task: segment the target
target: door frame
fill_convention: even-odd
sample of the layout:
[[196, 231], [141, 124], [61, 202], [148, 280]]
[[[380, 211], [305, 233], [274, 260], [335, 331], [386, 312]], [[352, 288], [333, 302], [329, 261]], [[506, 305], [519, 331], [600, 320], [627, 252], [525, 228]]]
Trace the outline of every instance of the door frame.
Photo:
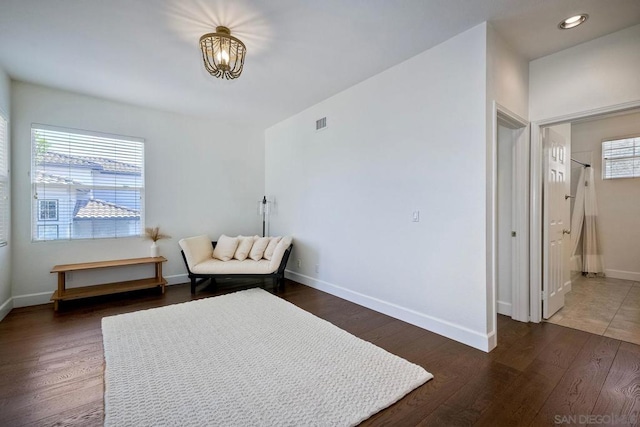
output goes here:
[[543, 157], [542, 128], [555, 125], [611, 114], [637, 109], [640, 107], [640, 100], [631, 102], [593, 109], [531, 122], [531, 135], [530, 200], [530, 266], [529, 270], [530, 278], [530, 321], [537, 323], [542, 322], [542, 254], [543, 246], [542, 223], [543, 218], [542, 209], [542, 180], [544, 175], [543, 164]]
[[529, 122], [500, 104], [494, 101], [493, 105], [492, 134], [492, 143], [489, 169], [491, 173], [489, 209], [489, 220], [490, 230], [486, 233], [489, 237], [489, 263], [488, 267], [489, 281], [492, 290], [489, 303], [493, 305], [493, 324], [497, 325], [497, 280], [498, 258], [497, 244], [498, 240], [498, 209], [497, 205], [498, 189], [498, 124], [503, 125], [512, 129], [522, 131], [515, 141], [515, 161], [513, 165], [515, 180], [514, 186], [513, 211], [514, 222], [513, 227], [517, 237], [513, 252], [512, 269], [515, 280], [512, 284], [512, 310], [511, 317], [516, 320], [527, 322], [529, 318], [529, 221], [529, 167], [530, 141]]

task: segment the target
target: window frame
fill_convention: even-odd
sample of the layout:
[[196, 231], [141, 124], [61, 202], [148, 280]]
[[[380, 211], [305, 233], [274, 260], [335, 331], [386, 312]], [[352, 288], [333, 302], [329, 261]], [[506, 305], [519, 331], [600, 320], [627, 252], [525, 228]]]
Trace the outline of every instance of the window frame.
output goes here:
[[10, 129], [9, 122], [9, 117], [3, 109], [0, 109], [0, 126], [5, 127], [0, 134], [0, 223], [0, 247], [8, 245], [10, 229], [10, 222], [9, 218], [10, 212], [10, 179], [9, 136]]
[[[640, 178], [640, 167], [636, 170], [635, 166], [632, 166], [632, 175], [617, 176], [613, 176], [609, 173], [611, 164], [616, 160], [622, 160], [629, 159], [633, 162], [635, 161], [640, 162], [640, 134], [608, 138], [601, 141], [601, 170], [602, 180], [608, 180], [627, 179]], [[612, 148], [605, 148], [605, 144], [609, 144], [629, 139], [633, 140], [633, 155], [625, 157], [611, 158], [604, 157], [608, 151], [612, 150]]]
[[[31, 241], [35, 243], [111, 239], [137, 238], [144, 234], [145, 218], [145, 139], [137, 137], [42, 124], [31, 123]], [[42, 218], [41, 201], [56, 201], [56, 218]], [[112, 217], [102, 218], [100, 210], [106, 205], [114, 205], [115, 213]], [[57, 238], [47, 238], [43, 226], [57, 227]], [[79, 179], [75, 178], [79, 170], [86, 167], [86, 162], [91, 162], [88, 172]], [[63, 165], [67, 172], [60, 173], [60, 156], [66, 161]], [[77, 214], [83, 210], [90, 215], [97, 208], [95, 216], [84, 216]], [[117, 202], [124, 197], [131, 203]], [[84, 166], [77, 166], [76, 160], [84, 162]], [[103, 183], [111, 177], [115, 183]], [[56, 192], [66, 193], [61, 198]], [[43, 162], [43, 156], [52, 156]], [[99, 165], [98, 170], [94, 168], [95, 161]], [[110, 195], [104, 200], [105, 192]], [[92, 224], [85, 231], [86, 224]], [[42, 141], [46, 148], [42, 148]]]

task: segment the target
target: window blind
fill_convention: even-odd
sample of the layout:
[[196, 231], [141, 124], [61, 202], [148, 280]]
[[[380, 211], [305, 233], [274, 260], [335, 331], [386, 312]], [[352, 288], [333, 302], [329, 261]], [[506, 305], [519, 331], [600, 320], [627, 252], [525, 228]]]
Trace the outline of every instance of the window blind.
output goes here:
[[631, 137], [629, 138], [603, 141], [602, 148], [603, 179], [627, 178], [640, 177], [640, 137]]
[[144, 186], [144, 139], [35, 124], [31, 128], [32, 148], [32, 240], [36, 241], [127, 237], [141, 235], [143, 228]]
[[9, 229], [9, 171], [8, 166], [9, 162], [8, 157], [8, 123], [5, 117], [0, 112], [0, 246], [3, 246], [7, 244]]

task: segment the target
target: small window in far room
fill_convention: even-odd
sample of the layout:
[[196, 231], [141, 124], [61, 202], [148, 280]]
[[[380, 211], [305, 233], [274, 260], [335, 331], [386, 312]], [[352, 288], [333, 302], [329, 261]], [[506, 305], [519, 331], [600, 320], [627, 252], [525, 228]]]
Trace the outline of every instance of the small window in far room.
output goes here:
[[602, 159], [603, 179], [630, 178], [640, 177], [640, 136], [603, 141], [602, 146]]
[[40, 221], [52, 220], [56, 221], [58, 218], [58, 200], [39, 200], [39, 211], [38, 215]]

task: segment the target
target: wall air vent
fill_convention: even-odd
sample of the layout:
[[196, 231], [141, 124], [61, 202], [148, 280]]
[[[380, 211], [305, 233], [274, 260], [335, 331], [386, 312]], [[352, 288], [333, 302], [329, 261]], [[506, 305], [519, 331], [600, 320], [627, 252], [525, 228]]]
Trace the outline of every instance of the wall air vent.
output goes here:
[[316, 123], [316, 131], [322, 130], [326, 128], [327, 126], [327, 121], [326, 117], [324, 117], [322, 118], [317, 120]]

